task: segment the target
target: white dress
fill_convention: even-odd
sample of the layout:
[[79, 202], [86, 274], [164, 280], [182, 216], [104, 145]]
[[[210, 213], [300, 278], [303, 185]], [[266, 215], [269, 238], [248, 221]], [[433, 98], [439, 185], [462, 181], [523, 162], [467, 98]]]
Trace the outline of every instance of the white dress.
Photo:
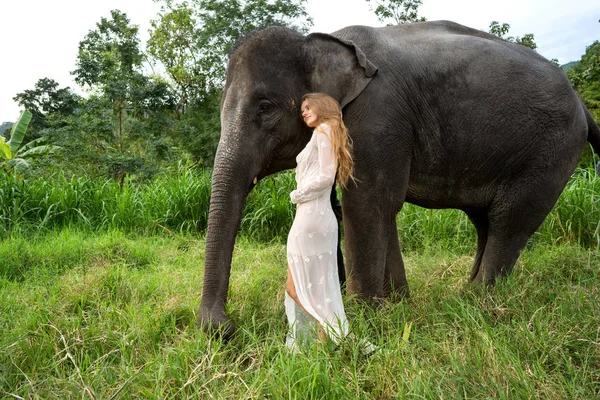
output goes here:
[[290, 329], [286, 342], [289, 347], [296, 348], [299, 342], [314, 342], [317, 337], [315, 320], [323, 326], [328, 337], [336, 343], [348, 334], [348, 324], [345, 314], [338, 277], [337, 258], [337, 239], [338, 235], [337, 222], [330, 203], [330, 193], [335, 179], [337, 163], [330, 138], [330, 128], [324, 123], [315, 129], [309, 142], [297, 157], [296, 179], [297, 187], [290, 195], [292, 202], [297, 204], [296, 215], [288, 237], [287, 246], [288, 262], [298, 299], [308, 314], [286, 293], [285, 306]]

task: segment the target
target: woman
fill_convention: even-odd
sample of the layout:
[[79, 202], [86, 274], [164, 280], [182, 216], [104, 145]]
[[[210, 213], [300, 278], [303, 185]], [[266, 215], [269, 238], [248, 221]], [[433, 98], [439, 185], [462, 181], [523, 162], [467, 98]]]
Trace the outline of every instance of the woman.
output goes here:
[[288, 346], [296, 348], [299, 342], [319, 341], [323, 343], [330, 339], [336, 343], [348, 334], [348, 324], [345, 314], [338, 277], [337, 258], [338, 231], [336, 218], [331, 207], [330, 196], [332, 186], [337, 176], [338, 183], [344, 188], [352, 177], [353, 167], [350, 142], [342, 118], [340, 105], [331, 97], [322, 93], [310, 93], [303, 97], [301, 109], [304, 122], [314, 130], [310, 141], [297, 157], [296, 180], [298, 188], [290, 193], [292, 203], [297, 204], [296, 215], [288, 237], [287, 248], [289, 263], [285, 305], [290, 328], [290, 332], [286, 341]]

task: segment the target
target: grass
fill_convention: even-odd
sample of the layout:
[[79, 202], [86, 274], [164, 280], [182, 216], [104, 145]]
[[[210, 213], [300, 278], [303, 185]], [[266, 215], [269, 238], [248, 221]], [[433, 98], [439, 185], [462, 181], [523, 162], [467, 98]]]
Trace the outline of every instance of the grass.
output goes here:
[[[375, 398], [581, 398], [600, 398], [600, 181], [591, 168], [577, 169], [557, 204], [528, 245], [511, 276], [490, 289], [466, 283], [475, 247], [475, 231], [464, 214], [456, 210], [427, 210], [407, 204], [397, 218], [412, 296], [408, 301], [387, 302], [374, 309], [350, 298], [345, 299], [352, 332], [377, 344], [383, 352], [370, 358], [361, 355], [355, 338], [347, 340], [336, 349], [314, 348], [291, 355], [284, 346], [286, 323], [283, 307], [285, 273], [285, 239], [294, 213], [287, 196], [294, 184], [293, 175], [285, 172], [265, 180], [249, 195], [234, 253], [228, 312], [239, 326], [236, 335], [228, 343], [199, 331], [195, 324], [202, 286], [204, 251], [203, 233], [206, 227], [210, 190], [210, 171], [182, 170], [147, 184], [126, 184], [122, 190], [114, 181], [57, 176], [53, 181], [21, 181], [2, 175], [0, 180], [0, 281], [0, 398]], [[407, 326], [412, 326], [408, 343], [402, 338]]]
[[[68, 179], [60, 175], [51, 180], [20, 181], [0, 173], [0, 239], [15, 236], [28, 236], [64, 228], [98, 232], [118, 230], [136, 234], [142, 233], [150, 235], [180, 233], [202, 234], [206, 229], [209, 209], [211, 176], [208, 170], [181, 169], [175, 173], [162, 176], [147, 184], [127, 184], [121, 189], [115, 181], [83, 177]], [[548, 243], [573, 243], [592, 248], [600, 245], [600, 180], [591, 166], [576, 170], [555, 207], [533, 238], [533, 242]], [[295, 186], [293, 173], [287, 172], [264, 179], [248, 196], [240, 231], [246, 237], [265, 242], [274, 240], [285, 243], [294, 215], [294, 207], [289, 200], [289, 193]], [[470, 250], [475, 240], [475, 231], [465, 214], [458, 210], [427, 210], [407, 203], [397, 218], [399, 231], [402, 235], [403, 248], [410, 251], [419, 249], [425, 244], [441, 245], [445, 249]]]
[[[490, 289], [466, 284], [473, 253], [432, 243], [404, 254], [412, 296], [408, 301], [384, 303], [375, 309], [345, 297], [352, 331], [360, 338], [366, 338], [383, 348], [381, 353], [369, 358], [360, 354], [355, 340], [349, 340], [336, 349], [312, 348], [300, 354], [290, 354], [284, 346], [286, 323], [283, 306], [285, 276], [285, 245], [277, 241], [268, 243], [240, 237], [235, 245], [228, 311], [239, 327], [235, 336], [228, 342], [202, 332], [194, 325], [202, 286], [204, 239], [185, 234], [137, 235], [112, 229], [92, 234], [84, 230], [64, 229], [31, 236], [15, 236], [0, 243], [0, 398], [296, 398], [359, 399], [424, 398], [504, 398], [587, 399], [600, 397], [600, 250], [583, 247], [574, 242], [533, 244], [523, 253], [511, 276]], [[413, 323], [408, 345], [401, 338], [406, 323]]]

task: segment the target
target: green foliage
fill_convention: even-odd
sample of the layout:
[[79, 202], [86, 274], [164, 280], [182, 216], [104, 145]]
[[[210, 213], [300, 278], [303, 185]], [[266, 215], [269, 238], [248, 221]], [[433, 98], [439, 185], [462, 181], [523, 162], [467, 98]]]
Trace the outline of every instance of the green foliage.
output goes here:
[[18, 120], [13, 124], [11, 130], [10, 139], [7, 143], [3, 137], [0, 137], [0, 168], [9, 174], [22, 174], [28, 170], [30, 166], [30, 160], [43, 155], [46, 155], [58, 149], [58, 146], [47, 145], [43, 144], [43, 138], [38, 138], [24, 145], [24, 137], [30, 122], [32, 119], [32, 114], [27, 110], [23, 110]]
[[298, 28], [305, 33], [313, 21], [307, 16], [304, 4], [307, 0], [279, 0], [275, 1], [255, 0], [193, 0], [177, 3], [171, 0], [154, 0], [163, 4], [157, 19], [153, 20], [148, 43], [148, 52], [164, 65], [167, 73], [177, 87], [179, 102], [182, 107], [222, 87], [225, 79], [227, 55], [237, 40], [252, 31], [265, 26], [278, 25], [291, 26], [300, 21]]
[[[369, 4], [372, 10], [374, 11], [380, 22], [392, 21], [392, 23], [388, 23], [388, 25], [409, 23], [412, 22], [421, 22], [426, 21], [426, 18], [418, 16], [418, 9], [422, 4], [422, 0], [366, 0]], [[373, 9], [373, 2], [376, 6], [374, 10]]]
[[[24, 183], [10, 176], [0, 176], [0, 235], [5, 237], [15, 233], [32, 233], [71, 226], [96, 231], [118, 228], [129, 232], [148, 232], [177, 231], [201, 233], [206, 229], [210, 201], [211, 175], [209, 170], [196, 171], [182, 168], [177, 171], [160, 175], [148, 184], [132, 184], [131, 179], [125, 179], [123, 183], [102, 179], [82, 178], [66, 178], [62, 174], [52, 179], [30, 180]], [[600, 181], [591, 165], [586, 169], [577, 170], [556, 205], [532, 239], [532, 243], [576, 243], [587, 248], [600, 245]], [[425, 209], [406, 203], [396, 218], [402, 246], [406, 251], [419, 251], [425, 246], [435, 245], [443, 249], [458, 249], [473, 252], [476, 244], [476, 232], [466, 215], [461, 210], [439, 210]], [[264, 179], [248, 196], [240, 230], [241, 234], [256, 240], [285, 242], [294, 217], [294, 207], [289, 200], [289, 192], [296, 186], [292, 172], [285, 172]]]
[[59, 88], [59, 84], [51, 78], [41, 78], [35, 84], [33, 89], [25, 90], [17, 95], [12, 99], [25, 109], [29, 110], [32, 114], [32, 118], [29, 128], [28, 138], [34, 139], [43, 135], [43, 130], [50, 126], [60, 125], [62, 118], [72, 115], [74, 111], [80, 107], [83, 99], [68, 87], [64, 88]]
[[[112, 10], [110, 19], [102, 18], [96, 29], [89, 32], [79, 46], [77, 61], [77, 69], [72, 73], [79, 84], [90, 86], [98, 91], [99, 95], [91, 100], [92, 104], [79, 115], [75, 116], [67, 123], [70, 136], [95, 136], [96, 140], [92, 150], [101, 151], [93, 158], [102, 165], [102, 169], [106, 174], [122, 184], [126, 174], [135, 174], [143, 170], [146, 177], [154, 169], [151, 160], [156, 148], [152, 142], [159, 142], [165, 144], [169, 126], [163, 123], [155, 124], [147, 123], [148, 119], [159, 119], [164, 121], [163, 112], [174, 107], [174, 96], [167, 82], [162, 79], [146, 77], [140, 72], [144, 56], [139, 47], [138, 30], [137, 25], [131, 25], [126, 15], [117, 10]], [[143, 129], [150, 126], [157, 127], [160, 131], [150, 131]], [[91, 126], [91, 130], [79, 132], [83, 126]], [[92, 129], [100, 123], [99, 130]], [[100, 111], [96, 113], [88, 113], [94, 110]]]
[[220, 122], [220, 101], [222, 92], [219, 90], [215, 90], [207, 93], [199, 100], [188, 107], [187, 111], [180, 119], [175, 121], [173, 129], [174, 140], [178, 147], [189, 153], [193, 162], [200, 167], [212, 168], [214, 162], [214, 158], [219, 140], [221, 127]]
[[109, 153], [103, 158], [107, 171], [107, 175], [117, 181], [122, 185], [124, 184], [124, 179], [127, 174], [128, 173], [132, 174], [136, 172], [144, 166], [144, 161], [139, 157], [117, 153]]
[[585, 104], [592, 114], [596, 121], [600, 121], [600, 41], [595, 41], [591, 45], [587, 47], [585, 53], [577, 64], [567, 71], [567, 75], [575, 89], [577, 90]]
[[66, 150], [55, 157], [54, 163], [44, 175], [50, 175], [58, 170], [69, 176], [73, 175], [80, 176], [96, 176], [104, 174], [104, 166], [102, 158], [116, 142], [113, 131], [110, 100], [101, 96], [93, 95], [81, 103], [81, 107], [76, 112], [69, 116], [61, 119], [61, 124], [45, 130], [46, 137]]
[[228, 1], [220, 0], [197, 0], [178, 2], [163, 0], [161, 10], [157, 18], [153, 20], [148, 45], [148, 51], [155, 59], [163, 64], [168, 75], [175, 88], [177, 99], [175, 110], [175, 119], [171, 127], [173, 142], [178, 148], [189, 154], [191, 161], [201, 167], [212, 167], [220, 132], [220, 118], [219, 113], [221, 90], [224, 83], [227, 55], [237, 40], [255, 29], [272, 25], [291, 25], [303, 20], [298, 28], [305, 33], [312, 22], [307, 16], [304, 6], [305, 0], [284, 0], [272, 2], [261, 0]]
[[175, 4], [171, 2], [165, 2], [157, 19], [151, 21], [152, 26], [151, 35], [147, 43], [148, 53], [163, 64], [168, 75], [177, 88], [180, 104], [184, 106], [200, 97], [207, 86], [206, 78], [198, 61], [199, 52], [195, 43], [198, 33], [193, 9], [186, 2]]
[[267, 241], [277, 238], [280, 241], [285, 241], [292, 224], [295, 212], [294, 207], [291, 203], [289, 197], [289, 193], [295, 188], [296, 182], [293, 174], [289, 172], [285, 172], [263, 179], [261, 182], [250, 194], [247, 200], [241, 225], [241, 231], [253, 239]]
[[565, 72], [571, 69], [576, 66], [579, 62], [580, 61], [572, 61], [565, 64], [561, 65], [561, 67]]
[[72, 226], [93, 231], [116, 228], [120, 229], [143, 232], [181, 231], [200, 232], [206, 228], [210, 194], [210, 173], [205, 171], [196, 174], [191, 170], [182, 170], [177, 173], [160, 176], [148, 185], [139, 184], [133, 185], [127, 180], [123, 183], [102, 179], [93, 179], [88, 177], [70, 178], [60, 175], [51, 180], [47, 179], [23, 182], [11, 176], [0, 176], [0, 236], [7, 236], [17, 233], [25, 233], [30, 234], [41, 231]]
[[10, 139], [10, 130], [12, 127], [13, 123], [11, 122], [5, 122], [1, 124], [0, 125], [0, 136], [4, 137], [6, 140]]
[[538, 45], [535, 43], [535, 39], [534, 34], [528, 33], [520, 37], [507, 36], [511, 26], [507, 23], [500, 24], [498, 21], [491, 21], [489, 28], [489, 33], [497, 36], [507, 41], [519, 44], [530, 48], [536, 50]]
[[537, 49], [537, 44], [535, 43], [535, 39], [534, 34], [530, 33], [527, 34], [523, 35], [523, 37], [519, 38], [518, 36], [515, 40], [515, 42], [526, 47], [528, 47], [534, 50]]
[[[600, 365], [597, 330], [600, 325], [599, 252], [566, 245], [537, 247], [525, 252], [511, 276], [491, 288], [465, 284], [473, 257], [432, 247], [422, 252], [404, 254], [411, 288], [411, 299], [397, 303], [384, 301], [375, 309], [348, 298], [344, 299], [351, 330], [358, 339], [349, 339], [333, 349], [315, 347], [293, 354], [283, 345], [287, 327], [284, 312], [285, 246], [276, 242], [268, 245], [241, 239], [236, 242], [227, 310], [239, 326], [236, 335], [228, 342], [202, 332], [195, 325], [204, 264], [205, 240], [180, 234], [151, 236], [129, 235], [114, 230], [101, 234], [65, 230], [38, 236], [34, 241], [19, 236], [0, 243], [0, 392], [11, 398], [72, 398], [87, 392], [89, 398], [316, 398], [339, 399], [442, 398], [597, 399]], [[370, 358], [360, 354], [357, 342], [365, 337], [383, 350]]]
[[[31, 173], [48, 178], [60, 170], [68, 177], [75, 176], [110, 177], [121, 183], [147, 180], [159, 173], [177, 168], [178, 163], [203, 167], [212, 167], [220, 130], [219, 103], [228, 53], [236, 41], [253, 30], [268, 25], [295, 26], [304, 33], [312, 22], [305, 12], [305, 0], [279, 0], [275, 1], [253, 0], [230, 1], [216, 0], [195, 0], [188, 2], [164, 0], [162, 10], [153, 23], [148, 48], [150, 55], [165, 66], [167, 77], [149, 76], [143, 71], [143, 63], [147, 61], [139, 39], [139, 30], [120, 10], [113, 10], [90, 30], [79, 44], [76, 67], [72, 72], [77, 83], [90, 91], [90, 97], [82, 99], [68, 88], [60, 88], [55, 80], [44, 78], [37, 81], [34, 88], [15, 95], [14, 100], [31, 110], [33, 115], [26, 141], [38, 138], [64, 147], [65, 151], [34, 164]], [[4, 132], [5, 140], [9, 139], [8, 132]]]
[[130, 80], [138, 74], [137, 70], [141, 65], [144, 58], [139, 48], [138, 29], [137, 25], [131, 25], [126, 15], [118, 10], [111, 10], [111, 19], [102, 17], [95, 30], [89, 31], [84, 40], [80, 42], [77, 60], [77, 68], [72, 72], [78, 84], [93, 87], [98, 86], [113, 99], [126, 98], [126, 93], [130, 87]]
[[135, 107], [136, 92], [143, 91], [148, 79], [139, 72], [142, 63], [144, 58], [139, 48], [138, 27], [130, 24], [126, 15], [117, 10], [111, 10], [111, 19], [102, 18], [97, 25], [97, 29], [90, 31], [79, 45], [79, 50], [77, 58], [77, 69], [72, 72], [77, 83], [99, 89], [100, 93], [110, 101], [112, 110], [111, 123], [114, 146], [109, 147], [110, 151], [104, 159], [109, 161], [108, 169], [111, 176], [115, 179], [122, 180], [127, 173], [134, 172], [137, 167], [135, 163], [120, 163], [121, 167], [130, 166], [135, 167], [131, 169], [119, 168], [116, 174], [110, 160], [116, 159], [136, 159], [135, 154], [131, 154], [130, 144], [127, 126], [128, 111]]
[[30, 122], [32, 118], [32, 114], [27, 110], [23, 110], [19, 118], [13, 125], [11, 129], [11, 135], [10, 139], [7, 144], [9, 146], [7, 152], [4, 152], [6, 159], [11, 159], [17, 152], [21, 146], [24, 137]]

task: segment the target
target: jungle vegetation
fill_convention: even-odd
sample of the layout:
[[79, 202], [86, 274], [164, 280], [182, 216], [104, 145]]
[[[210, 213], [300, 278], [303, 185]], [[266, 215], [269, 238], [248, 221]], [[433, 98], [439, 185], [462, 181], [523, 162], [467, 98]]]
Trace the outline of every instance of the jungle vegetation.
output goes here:
[[[374, 309], [349, 297], [345, 300], [353, 331], [382, 348], [374, 357], [363, 356], [352, 339], [337, 348], [319, 347], [293, 355], [284, 346], [286, 323], [284, 312], [285, 240], [295, 211], [287, 196], [295, 183], [291, 171], [264, 179], [249, 196], [234, 251], [228, 311], [239, 327], [231, 341], [200, 331], [195, 324], [202, 283], [204, 242], [210, 196], [211, 170], [220, 132], [219, 105], [228, 55], [238, 39], [257, 28], [282, 24], [306, 33], [312, 25], [304, 0], [154, 0], [162, 5], [145, 44], [140, 41], [138, 28], [118, 9], [100, 18], [78, 45], [74, 81], [86, 90], [86, 97], [45, 77], [13, 97], [26, 112], [21, 120], [0, 124], [0, 397], [13, 398], [510, 398], [588, 399], [600, 397], [600, 180], [593, 169], [597, 159], [587, 151], [557, 204], [525, 249], [511, 276], [491, 288], [466, 285], [477, 235], [465, 214], [457, 210], [428, 210], [407, 204], [398, 216], [398, 229], [411, 288], [411, 298], [402, 302], [386, 301]], [[563, 66], [570, 81], [596, 119], [600, 122], [600, 42], [594, 41], [580, 58]], [[366, 0], [384, 25], [425, 20], [417, 13], [422, 0]], [[488, 32], [536, 50], [534, 33], [511, 34], [509, 24], [491, 21]]]

